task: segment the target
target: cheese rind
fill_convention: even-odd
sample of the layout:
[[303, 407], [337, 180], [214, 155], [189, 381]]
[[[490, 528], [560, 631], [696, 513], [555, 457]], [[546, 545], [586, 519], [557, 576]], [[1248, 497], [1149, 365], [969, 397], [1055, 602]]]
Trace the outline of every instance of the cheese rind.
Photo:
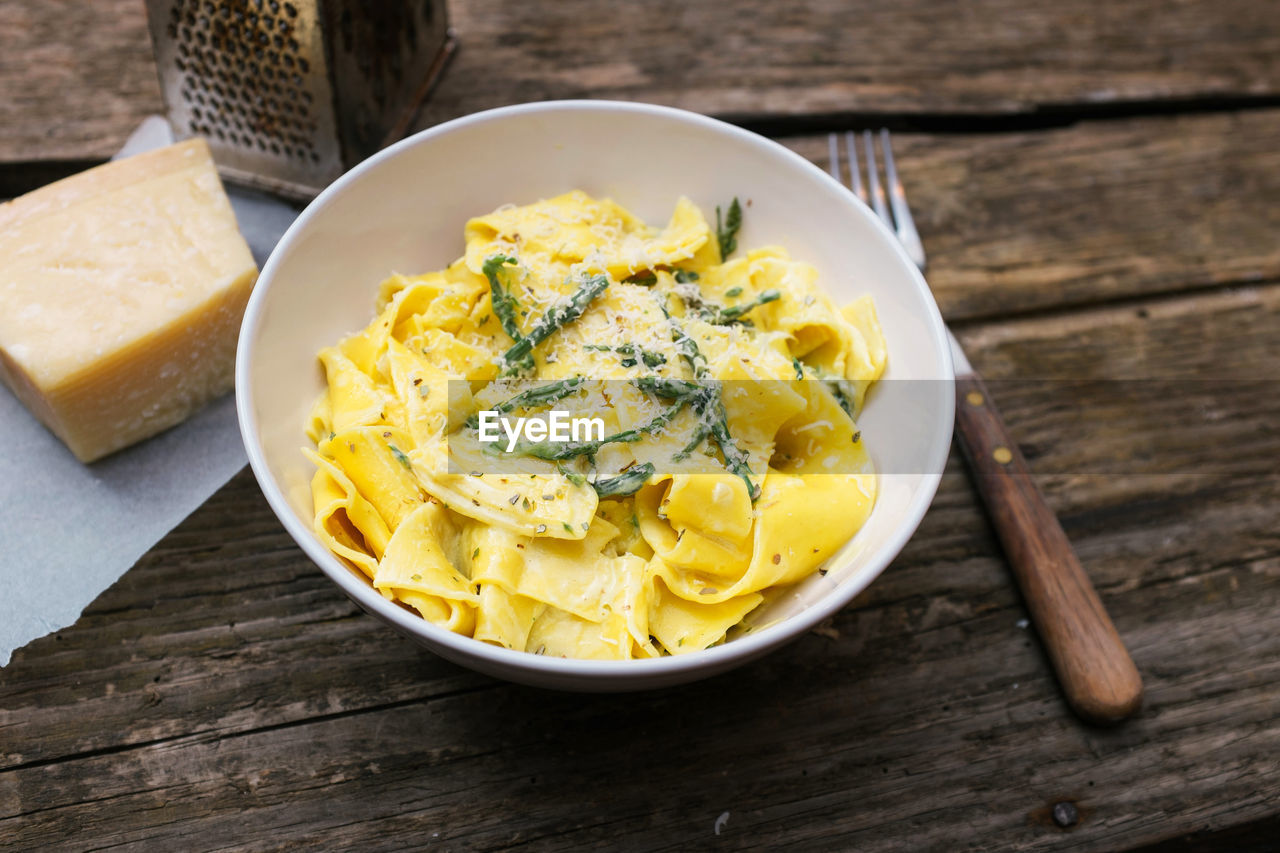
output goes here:
[[193, 140], [95, 168], [0, 205], [0, 380], [83, 461], [92, 461], [177, 424], [214, 397], [232, 388], [237, 329], [257, 271], [203, 140]]

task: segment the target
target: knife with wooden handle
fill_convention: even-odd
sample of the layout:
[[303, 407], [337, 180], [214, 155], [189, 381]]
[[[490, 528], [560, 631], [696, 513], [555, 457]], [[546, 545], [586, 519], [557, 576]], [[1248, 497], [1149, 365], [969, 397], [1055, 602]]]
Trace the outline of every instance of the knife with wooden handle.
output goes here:
[[1116, 724], [1134, 713], [1141, 704], [1143, 693], [1141, 677], [1056, 517], [1032, 479], [1029, 470], [980, 377], [973, 370], [954, 336], [949, 333], [956, 374], [956, 422], [958, 439], [1030, 613], [1054, 667], [1070, 706], [1083, 718], [1099, 724]]

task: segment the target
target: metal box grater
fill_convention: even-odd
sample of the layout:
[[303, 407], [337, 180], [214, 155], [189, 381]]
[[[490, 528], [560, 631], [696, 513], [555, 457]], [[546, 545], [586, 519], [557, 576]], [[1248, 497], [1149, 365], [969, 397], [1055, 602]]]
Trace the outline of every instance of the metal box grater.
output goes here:
[[289, 0], [147, 0], [148, 19], [169, 121], [177, 138], [204, 136], [225, 178], [299, 198], [311, 198], [354, 164], [404, 135], [417, 109], [436, 82], [454, 48], [444, 0]]

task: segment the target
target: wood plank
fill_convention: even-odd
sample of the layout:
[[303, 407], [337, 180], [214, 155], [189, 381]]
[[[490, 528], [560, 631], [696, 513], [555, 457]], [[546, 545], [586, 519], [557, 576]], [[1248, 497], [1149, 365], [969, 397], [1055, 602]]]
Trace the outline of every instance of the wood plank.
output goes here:
[[[781, 4], [754, 0], [727, 12], [721, 4], [667, 1], [621, 4], [598, 0], [535, 4], [506, 0], [475, 0], [450, 5], [462, 48], [418, 123], [422, 126], [499, 105], [557, 98], [590, 97], [648, 101], [744, 119], [882, 114], [1022, 115], [1081, 114], [1129, 102], [1202, 104], [1217, 99], [1273, 99], [1280, 95], [1280, 4], [1275, 0], [1222, 0], [1212, 3], [1148, 0], [1127, 3], [1029, 4], [1022, 0], [977, 0], [954, 10], [929, 0], [874, 0], [853, 5], [833, 0]], [[105, 157], [114, 152], [142, 117], [159, 109], [159, 95], [141, 0], [104, 0], [90, 4], [61, 0], [10, 0], [0, 8], [0, 91], [13, 94], [0, 101], [0, 162]]]
[[[894, 135], [894, 150], [902, 180], [928, 255], [928, 278], [945, 316], [951, 319], [980, 318], [1231, 283], [1280, 279], [1280, 207], [1273, 202], [1280, 194], [1280, 109], [1246, 113], [1161, 117], [1084, 123], [1057, 130], [992, 134]], [[826, 135], [783, 140], [784, 144], [825, 168], [828, 163]]]
[[[633, 696], [581, 697], [501, 685], [437, 660], [359, 612], [289, 544], [247, 474], [240, 475], [93, 605], [74, 627], [26, 647], [0, 675], [0, 835], [18, 846], [191, 843], [268, 848], [291, 842], [336, 847], [399, 847], [436, 841], [463, 848], [621, 846], [685, 848], [699, 844], [953, 850], [958, 840], [1038, 850], [1108, 850], [1267, 819], [1280, 809], [1274, 782], [1280, 768], [1280, 637], [1273, 629], [1280, 577], [1280, 477], [1197, 470], [1200, 456], [1188, 456], [1190, 470], [1134, 477], [1059, 474], [1042, 483], [1146, 677], [1148, 702], [1140, 718], [1114, 731], [1085, 728], [1067, 712], [1033, 636], [1018, 626], [1024, 612], [957, 459], [919, 533], [889, 571], [823, 629], [745, 669], [702, 684]], [[1057, 377], [1097, 371], [1098, 352], [1114, 353], [1115, 376], [1238, 374], [1277, 361], [1280, 285], [967, 328], [962, 334], [979, 367], [997, 383], [1048, 363]], [[1082, 441], [1080, 409], [1049, 404], [1057, 385], [999, 401], [1018, 440], [1038, 449], [1032, 465], [1075, 467], [1104, 460], [1114, 447], [1106, 435]], [[1231, 395], [1221, 452], [1252, 456], [1274, 438], [1265, 410]], [[1048, 808], [1062, 799], [1078, 803], [1082, 823], [1066, 832], [1047, 821]], [[725, 810], [731, 817], [717, 840], [713, 822]]]
[[886, 113], [1028, 114], [1065, 104], [1203, 98], [1229, 94], [1275, 95], [1280, 87], [1280, 5], [1273, 0], [1232, 0], [1211, 4], [1150, 0], [1138, 3], [1029, 4], [1021, 0], [978, 0], [959, 8], [924, 0], [873, 0], [852, 5], [838, 0], [738, 3], [731, 11], [717, 3], [653, 2], [604, 6], [594, 0], [558, 3], [551, 7], [498, 0], [477, 0], [451, 7], [463, 48], [423, 116], [424, 125], [489, 107], [534, 100], [583, 97], [650, 101], [717, 115], [761, 117]]
[[60, 159], [106, 159], [116, 152], [144, 117], [162, 110], [159, 84], [142, 0], [96, 0], [90, 4], [71, 0], [20, 0], [0, 4], [0, 109], [0, 162]]
[[[959, 837], [1044, 849], [1110, 849], [1206, 823], [1219, 826], [1273, 812], [1277, 803], [1266, 785], [1280, 741], [1275, 715], [1280, 645], [1265, 621], [1276, 605], [1273, 556], [1148, 584], [1141, 595], [1141, 609], [1120, 621], [1151, 682], [1147, 715], [1119, 731], [1086, 730], [1065, 713], [1041, 656], [1015, 622], [1019, 614], [997, 573], [981, 584], [985, 595], [938, 597], [946, 583], [895, 606], [848, 611], [829, 627], [838, 638], [809, 637], [760, 666], [695, 687], [635, 697], [574, 697], [510, 687], [217, 737], [195, 735], [5, 774], [0, 806], [22, 819], [0, 823], [15, 844], [37, 846], [52, 838], [155, 844], [195, 837], [207, 846], [263, 840], [362, 847], [368, 842], [395, 847], [433, 836], [460, 846], [492, 849], [523, 841], [558, 850], [603, 843], [680, 847], [711, 841], [714, 818], [730, 811], [728, 848], [787, 843], [879, 849], [947, 849]], [[1079, 803], [1085, 822], [1070, 835], [1039, 823], [1037, 815], [1064, 798]], [[1186, 527], [1185, 511], [1143, 519], [1149, 545]], [[1207, 521], [1238, 536], [1239, 495]], [[972, 557], [959, 575], [991, 574], [995, 560]], [[1280, 504], [1274, 488], [1256, 507], [1273, 517]], [[1111, 594], [1112, 607], [1123, 610], [1126, 595]]]
[[[1197, 115], [1086, 122], [1062, 129], [991, 134], [895, 134], [895, 149], [903, 181], [929, 256], [928, 278], [944, 314], [952, 321], [980, 319], [1238, 283], [1280, 280], [1280, 204], [1280, 145], [1280, 109], [1230, 114]], [[784, 144], [826, 169], [828, 155], [825, 135], [784, 138]]]

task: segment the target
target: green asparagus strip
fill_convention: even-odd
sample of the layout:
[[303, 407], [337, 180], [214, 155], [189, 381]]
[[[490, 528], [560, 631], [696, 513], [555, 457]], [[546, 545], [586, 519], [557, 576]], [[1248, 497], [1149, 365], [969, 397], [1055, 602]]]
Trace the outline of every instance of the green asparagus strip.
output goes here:
[[515, 454], [551, 461], [571, 459], [584, 455], [595, 455], [605, 444], [618, 443], [629, 443], [641, 440], [644, 435], [656, 431], [671, 421], [685, 405], [686, 401], [681, 399], [645, 424], [607, 436], [600, 440], [558, 443], [549, 442], [519, 443], [511, 452]]
[[526, 336], [518, 340], [500, 357], [508, 374], [533, 366], [532, 352], [533, 348], [561, 328], [579, 318], [586, 309], [608, 286], [610, 280], [604, 275], [597, 275], [585, 279], [581, 287], [570, 296], [568, 300], [551, 307], [544, 315], [537, 320]]
[[672, 328], [672, 340], [681, 356], [694, 372], [695, 379], [701, 379], [706, 378], [707, 370], [707, 363], [695, 340], [687, 334], [675, 319], [670, 315], [665, 306], [659, 305]]
[[716, 404], [718, 408], [711, 427], [712, 435], [720, 447], [728, 469], [743, 480], [752, 501], [757, 500], [761, 493], [760, 486], [753, 481], [747, 453], [740, 448], [729, 432], [727, 422], [727, 415], [717, 395]]
[[581, 486], [585, 484], [586, 480], [585, 476], [577, 472], [570, 469], [561, 462], [557, 462], [557, 470], [571, 482], [574, 486]]
[[656, 367], [666, 363], [666, 356], [661, 353], [645, 349], [633, 344], [624, 344], [616, 346], [588, 344], [583, 348], [592, 351], [614, 352], [628, 357], [621, 361], [623, 366], [633, 366], [637, 363], [636, 357], [643, 361], [646, 366]]
[[701, 392], [705, 388], [699, 383], [687, 380], [656, 377], [640, 377], [631, 381], [637, 388], [660, 397], [675, 399], [687, 397]]
[[637, 353], [644, 364], [648, 367], [657, 367], [667, 362], [666, 356], [660, 353], [643, 349], [637, 347]]
[[[517, 410], [552, 404], [579, 391], [584, 379], [580, 375], [562, 380], [555, 381], [524, 391], [493, 407], [493, 411], [503, 414]], [[478, 414], [472, 414], [465, 424], [473, 429], [479, 425]]]
[[837, 379], [826, 379], [822, 380], [838, 403], [850, 418], [854, 420], [855, 397], [849, 390], [847, 380]]
[[673, 458], [678, 462], [686, 459], [704, 442], [711, 432], [711, 425], [707, 416], [711, 409], [705, 406], [701, 409], [697, 410], [699, 415], [692, 438]]
[[777, 289], [770, 289], [762, 292], [755, 298], [745, 303], [730, 307], [709, 306], [711, 315], [707, 321], [714, 324], [725, 325], [738, 322], [743, 315], [757, 307], [780, 299], [781, 295]]
[[519, 263], [514, 257], [496, 254], [486, 258], [482, 266], [482, 272], [489, 281], [493, 311], [507, 335], [518, 342], [524, 338], [515, 319], [520, 305], [498, 278], [498, 271], [505, 265]]
[[722, 261], [737, 249], [737, 235], [742, 223], [742, 213], [738, 198], [735, 197], [729, 207], [722, 225], [720, 206], [716, 207], [717, 233], [718, 243]]
[[647, 462], [632, 468], [617, 476], [595, 482], [593, 486], [599, 497], [625, 496], [635, 494], [655, 472], [653, 464]]
[[[743, 480], [753, 501], [760, 496], [760, 488], [753, 480], [747, 456], [737, 445], [728, 430], [727, 416], [721, 396], [721, 387], [718, 381], [709, 379], [706, 360], [696, 343], [664, 309], [673, 330], [673, 340], [681, 354], [694, 370], [695, 378], [705, 382], [709, 392], [697, 407], [700, 424], [705, 421], [710, 424], [709, 433], [719, 446], [727, 468]], [[699, 430], [694, 432], [698, 443], [692, 442], [683, 449], [691, 453], [706, 435], [698, 436]]]
[[411, 470], [412, 466], [410, 460], [405, 453], [393, 444], [388, 443], [388, 446], [396, 460], [405, 468]]

